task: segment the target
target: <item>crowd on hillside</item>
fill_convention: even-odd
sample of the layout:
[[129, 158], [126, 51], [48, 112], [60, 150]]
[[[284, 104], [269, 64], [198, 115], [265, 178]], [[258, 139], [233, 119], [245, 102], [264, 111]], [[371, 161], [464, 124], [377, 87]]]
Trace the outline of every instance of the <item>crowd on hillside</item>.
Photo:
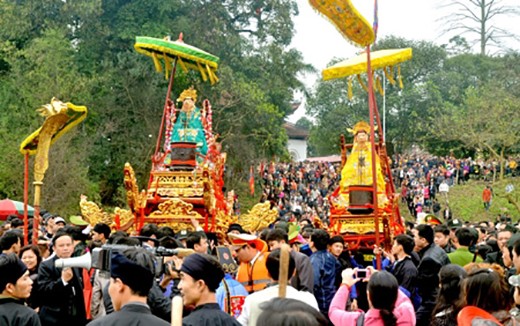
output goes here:
[[262, 181], [262, 196], [261, 201], [269, 200], [279, 211], [280, 217], [287, 220], [296, 219], [308, 219], [313, 220], [317, 218], [327, 223], [329, 211], [329, 206], [328, 197], [337, 188], [340, 177], [339, 164], [335, 164], [323, 162], [295, 162], [291, 163], [283, 163], [273, 164], [261, 171]]
[[[406, 156], [400, 155], [394, 157], [392, 169], [394, 184], [400, 188], [401, 200], [407, 204], [410, 215], [416, 218], [420, 218], [427, 214], [431, 214], [448, 220], [452, 215], [449, 203], [449, 191], [452, 186], [466, 183], [471, 179], [485, 180], [489, 182], [493, 180], [493, 174], [500, 173], [500, 165], [495, 161], [474, 160], [470, 158], [458, 159], [451, 157], [439, 157], [427, 155]], [[519, 174], [518, 159], [510, 157], [505, 165], [505, 177], [515, 177]]]

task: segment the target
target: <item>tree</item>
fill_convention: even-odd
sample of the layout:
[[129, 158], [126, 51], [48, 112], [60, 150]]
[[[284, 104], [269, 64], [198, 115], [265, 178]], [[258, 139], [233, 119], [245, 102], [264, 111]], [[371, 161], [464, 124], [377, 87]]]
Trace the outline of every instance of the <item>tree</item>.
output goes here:
[[[19, 142], [38, 126], [39, 120], [27, 117], [36, 116], [34, 110], [55, 95], [64, 101], [87, 105], [90, 110], [89, 116], [74, 135], [59, 141], [61, 151], [53, 156], [57, 161], [50, 164], [49, 172], [55, 166], [61, 171], [76, 173], [67, 183], [56, 177], [68, 190], [58, 185], [54, 188], [76, 197], [80, 188], [91, 198], [99, 199], [105, 205], [124, 205], [125, 199], [121, 192], [124, 162], [131, 162], [142, 187], [146, 184], [150, 167], [150, 157], [155, 147], [168, 81], [155, 72], [150, 59], [134, 52], [132, 46], [137, 34], [161, 38], [169, 34], [174, 40], [183, 31], [185, 43], [196, 46], [220, 57], [219, 71], [220, 83], [213, 86], [202, 82], [198, 73], [184, 73], [179, 67], [171, 97], [175, 98], [182, 90], [193, 85], [199, 92], [199, 99], [209, 98], [213, 106], [214, 129], [228, 154], [227, 175], [239, 180], [246, 176], [249, 163], [260, 158], [287, 157], [287, 137], [283, 128], [284, 118], [290, 110], [294, 92], [303, 90], [304, 86], [297, 77], [299, 73], [312, 68], [304, 63], [301, 53], [289, 47], [294, 31], [292, 17], [298, 13], [296, 0], [197, 0], [193, 1], [101, 0], [70, 1], [50, 0], [0, 1], [0, 103], [7, 113], [0, 118], [0, 139], [5, 143], [0, 152], [5, 157], [14, 158], [0, 162], [0, 196], [21, 196], [21, 166], [17, 156]], [[67, 197], [60, 207], [77, 207], [77, 201]], [[68, 214], [76, 211], [61, 211]]]
[[489, 46], [493, 45], [503, 49], [503, 39], [513, 37], [518, 39], [518, 35], [515, 35], [499, 25], [500, 18], [508, 15], [512, 16], [516, 16], [520, 15], [520, 10], [518, 6], [514, 6], [506, 5], [504, 0], [445, 0], [441, 6], [450, 10], [450, 14], [442, 19], [443, 26], [445, 26], [442, 33], [457, 33], [457, 36], [464, 38], [468, 34], [470, 41], [470, 45], [479, 45], [479, 53], [482, 55], [489, 55]]
[[446, 109], [448, 113], [438, 118], [434, 129], [438, 137], [447, 140], [461, 141], [465, 146], [488, 153], [500, 163], [500, 179], [503, 178], [504, 165], [506, 161], [506, 156], [520, 141], [520, 99], [495, 83], [489, 83], [481, 87], [468, 89], [462, 107], [446, 104]]
[[312, 128], [313, 124], [314, 123], [307, 118], [305, 117], [301, 117], [295, 124], [296, 126], [304, 129], [309, 130]]
[[[401, 89], [396, 85], [392, 86], [387, 81], [386, 94], [386, 109], [387, 123], [386, 142], [395, 148], [387, 147], [396, 151], [401, 151], [418, 142], [422, 136], [428, 133], [429, 108], [435, 104], [440, 102], [439, 93], [428, 93], [428, 79], [443, 68], [443, 64], [447, 56], [445, 49], [428, 42], [416, 42], [394, 37], [389, 37], [379, 41], [373, 50], [413, 47], [413, 60], [401, 64], [401, 74], [405, 88]], [[317, 155], [328, 155], [339, 152], [339, 136], [361, 119], [368, 122], [368, 112], [367, 95], [354, 78], [353, 85], [354, 98], [349, 100], [347, 94], [347, 78], [342, 80], [320, 81], [317, 86], [315, 92], [311, 94], [307, 101], [307, 114], [315, 118], [316, 126], [311, 131], [309, 142], [314, 148], [319, 149]], [[382, 117], [383, 99], [377, 92], [376, 98], [380, 115]], [[378, 71], [378, 75], [381, 79], [382, 72]], [[335, 64], [339, 60], [330, 63]]]

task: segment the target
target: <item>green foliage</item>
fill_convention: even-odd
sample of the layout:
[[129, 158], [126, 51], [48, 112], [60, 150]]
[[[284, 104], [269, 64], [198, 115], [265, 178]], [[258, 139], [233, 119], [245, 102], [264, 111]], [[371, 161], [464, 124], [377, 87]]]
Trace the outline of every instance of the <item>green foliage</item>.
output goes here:
[[302, 117], [297, 121], [295, 125], [298, 127], [308, 130], [310, 130], [313, 125], [312, 121], [311, 121], [305, 117]]
[[77, 213], [79, 194], [83, 193], [105, 205], [125, 206], [126, 200], [122, 189], [124, 162], [132, 163], [141, 188], [146, 186], [150, 168], [150, 158], [155, 149], [168, 82], [163, 75], [155, 73], [152, 60], [133, 51], [134, 37], [140, 35], [162, 38], [168, 34], [173, 40], [183, 31], [185, 43], [196, 46], [220, 57], [219, 82], [215, 87], [203, 82], [197, 72], [186, 73], [178, 69], [171, 97], [175, 98], [184, 89], [193, 85], [199, 92], [200, 102], [207, 97], [213, 105], [214, 129], [228, 154], [227, 177], [231, 184], [238, 184], [247, 177], [249, 164], [266, 157], [287, 158], [286, 144], [287, 137], [283, 128], [284, 118], [290, 111], [294, 92], [303, 90], [303, 85], [295, 76], [312, 68], [303, 62], [301, 52], [288, 48], [294, 33], [292, 18], [297, 12], [296, 1], [277, 0], [263, 1], [254, 0], [198, 1], [93, 0], [77, 1], [42, 0], [0, 1], [0, 104], [7, 114], [0, 116], [0, 139], [4, 142], [0, 152], [5, 159], [0, 164], [0, 197], [22, 197], [23, 157], [17, 154], [20, 142], [43, 122], [34, 111], [54, 97], [89, 107], [88, 119], [52, 147], [48, 172], [44, 181], [43, 207], [63, 213]]

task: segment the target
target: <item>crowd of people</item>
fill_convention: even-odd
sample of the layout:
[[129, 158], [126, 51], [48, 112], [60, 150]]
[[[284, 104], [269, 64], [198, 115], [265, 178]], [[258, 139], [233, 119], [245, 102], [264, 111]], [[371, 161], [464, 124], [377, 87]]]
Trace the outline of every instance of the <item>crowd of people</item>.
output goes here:
[[260, 173], [262, 177], [262, 194], [261, 201], [270, 201], [274, 206], [278, 208], [280, 217], [289, 220], [296, 218], [313, 220], [317, 218], [327, 224], [329, 215], [330, 204], [328, 200], [329, 196], [338, 187], [340, 178], [339, 165], [325, 162], [302, 162], [294, 163], [280, 163], [276, 164], [272, 163], [269, 167], [263, 169]]
[[[392, 248], [374, 248], [372, 254], [381, 257], [381, 269], [377, 270], [376, 259], [367, 267], [366, 252], [351, 251], [342, 236], [332, 236], [323, 228], [316, 227], [302, 214], [295, 223], [280, 218], [260, 234], [249, 234], [238, 224], [230, 225], [227, 239], [217, 239], [194, 223], [195, 231], [174, 233], [171, 228], [147, 223], [136, 237], [113, 229], [105, 224], [88, 225], [76, 217], [73, 224], [61, 217], [48, 214], [40, 231], [40, 244], [23, 246], [23, 231], [14, 217], [10, 221], [10, 228], [4, 228], [0, 240], [2, 252], [0, 256], [0, 319], [2, 325], [128, 325], [136, 324], [166, 325], [175, 314], [183, 314], [182, 325], [291, 325], [290, 321], [303, 325], [468, 325], [460, 321], [475, 315], [497, 325], [514, 325], [520, 317], [515, 305], [520, 303], [520, 231], [507, 219], [473, 224], [454, 219], [439, 225], [418, 224], [410, 225], [406, 233], [394, 236]], [[57, 261], [105, 250], [111, 245], [123, 245], [110, 250], [110, 265], [86, 270], [83, 265], [59, 265]], [[289, 260], [286, 277], [280, 273], [281, 248], [289, 248]], [[172, 312], [172, 300], [180, 294], [184, 302], [184, 311]], [[285, 298], [278, 298], [281, 284], [287, 287]], [[160, 254], [168, 250], [177, 250], [173, 256]]]
[[[36, 244], [24, 244], [23, 223], [18, 216], [10, 216], [0, 228], [0, 325], [168, 325], [172, 319], [182, 320], [184, 325], [470, 325], [478, 319], [489, 325], [514, 325], [520, 321], [520, 314], [516, 306], [520, 301], [520, 227], [505, 216], [492, 221], [469, 224], [451, 215], [448, 205], [442, 213], [437, 205], [441, 201], [448, 203], [446, 192], [452, 187], [467, 181], [477, 171], [472, 161], [424, 156], [395, 156], [392, 162], [393, 177], [416, 222], [409, 222], [405, 233], [393, 236], [391, 248], [376, 247], [353, 251], [341, 235], [331, 235], [327, 229], [329, 214], [329, 196], [338, 188], [340, 179], [339, 164], [309, 162], [272, 164], [262, 170], [263, 201], [269, 200], [279, 211], [279, 218], [266, 229], [249, 232], [239, 224], [230, 224], [226, 239], [205, 231], [193, 219], [193, 230], [175, 233], [171, 227], [146, 224], [141, 230], [123, 231], [102, 223], [91, 225], [79, 216], [65, 218], [43, 211]], [[483, 198], [485, 209], [490, 207], [492, 188], [487, 186]], [[92, 255], [92, 267], [84, 266], [85, 252]], [[424, 221], [424, 212], [436, 214], [440, 219]], [[184, 303], [179, 311], [173, 303], [179, 295]], [[290, 252], [287, 265], [281, 263], [285, 250]]]

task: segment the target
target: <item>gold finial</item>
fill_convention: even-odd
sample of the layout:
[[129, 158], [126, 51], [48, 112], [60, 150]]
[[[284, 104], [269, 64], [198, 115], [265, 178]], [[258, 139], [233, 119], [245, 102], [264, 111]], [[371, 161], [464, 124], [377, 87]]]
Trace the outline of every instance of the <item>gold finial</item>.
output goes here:
[[187, 98], [191, 98], [195, 103], [197, 99], [197, 91], [196, 91], [193, 87], [193, 86], [188, 89], [187, 89], [182, 92], [177, 100], [178, 102], [182, 102]]

